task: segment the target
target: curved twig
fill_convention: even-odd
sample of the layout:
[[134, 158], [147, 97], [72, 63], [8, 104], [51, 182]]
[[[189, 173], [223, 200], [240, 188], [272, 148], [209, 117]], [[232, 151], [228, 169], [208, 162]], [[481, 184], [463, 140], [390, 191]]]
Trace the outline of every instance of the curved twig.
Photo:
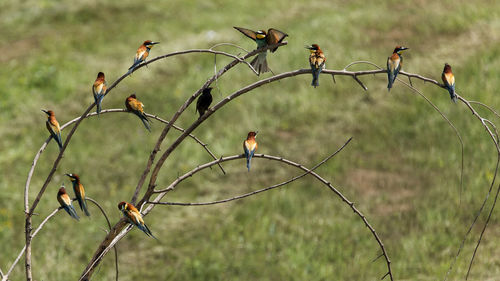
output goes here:
[[[106, 220], [106, 221], [110, 231], [111, 229], [111, 224], [107, 215], [103, 208], [100, 205], [97, 201], [89, 197], [84, 198], [97, 206]], [[118, 255], [118, 251], [116, 245], [114, 247], [113, 245], [115, 257], [115, 273], [116, 279], [114, 280], [118, 281], [119, 279], [119, 274]]]
[[[53, 211], [44, 219], [33, 233], [32, 235], [32, 239], [35, 237], [42, 228], [48, 221], [50, 219], [60, 210], [63, 209], [60, 207], [58, 208], [57, 208]], [[14, 261], [11, 266], [2, 279], [2, 281], [7, 281], [9, 276], [14, 268], [17, 264], [25, 252], [26, 248], [26, 246], [24, 246], [22, 250], [20, 252], [17, 257]]]
[[211, 50], [212, 50], [218, 47], [223, 46], [230, 46], [235, 47], [239, 49], [245, 51], [243, 52], [249, 53], [249, 51], [242, 47], [236, 44], [232, 43], [219, 43], [217, 44], [216, 44], [209, 48]]
[[469, 101], [470, 104], [477, 104], [486, 108], [495, 115], [496, 115], [496, 117], [500, 118], [500, 114], [495, 111], [494, 109], [487, 105], [483, 103], [476, 101]]
[[[352, 209], [354, 213], [359, 216], [370, 231], [379, 245], [381, 249], [387, 265], [387, 273], [382, 279], [386, 276], [390, 276], [390, 280], [393, 280], [391, 265], [391, 262], [386, 251], [383, 243], [373, 227], [369, 223], [365, 216], [355, 207], [353, 202], [350, 201], [328, 181], [324, 179], [313, 171], [307, 168], [302, 165], [280, 157], [261, 154], [256, 154], [252, 157], [278, 161], [303, 170], [306, 174], [310, 174], [324, 184]], [[175, 186], [184, 180], [192, 176], [196, 173], [202, 170], [214, 165], [218, 162], [222, 162], [235, 160], [246, 157], [243, 155], [237, 155], [225, 157], [199, 166], [191, 171], [176, 179], [174, 182], [164, 189], [165, 191], [157, 196], [146, 209], [143, 214], [149, 213], [152, 209], [153, 205], [160, 201], [169, 191], [175, 189]]]
[[[353, 137], [350, 137], [339, 149], [327, 157], [312, 168], [306, 172], [300, 175], [278, 184], [273, 185], [269, 187], [245, 194], [240, 196], [234, 197], [236, 199], [226, 200], [217, 201], [206, 203], [190, 203], [186, 204], [180, 203], [176, 203], [170, 204], [172, 203], [154, 202], [150, 201], [147, 203], [156, 204], [174, 205], [191, 206], [199, 206], [210, 205], [228, 202], [234, 200], [243, 198], [265, 191], [279, 187], [288, 184], [301, 178], [305, 176], [311, 172], [315, 170], [336, 155], [341, 151], [349, 144]], [[168, 192], [168, 189], [164, 189], [160, 190], [155, 190], [155, 193], [161, 193]]]
[[464, 236], [458, 249], [453, 261], [452, 262], [445, 276], [444, 281], [446, 281], [462, 250], [464, 246], [466, 240], [468, 236], [471, 232], [473, 228], [484, 208], [488, 200], [496, 180], [497, 174], [499, 169], [500, 159], [500, 154], [498, 154], [495, 170], [491, 185], [484, 199], [482, 204], [476, 214], [472, 222]]
[[372, 62], [368, 61], [354, 61], [356, 62], [352, 62], [345, 66], [343, 69], [346, 70], [351, 66], [359, 64], [366, 64], [374, 66], [380, 70], [383, 69], [383, 68]]
[[469, 275], [475, 258], [475, 256], [482, 240], [482, 239], [492, 215], [494, 209], [496, 205], [497, 201], [500, 191], [500, 185], [499, 185], [491, 208], [484, 226], [483, 227], [480, 235], [475, 248], [474, 249], [473, 254], [471, 258], [466, 276], [466, 280], [468, 280]]
[[459, 205], [461, 205], [462, 192], [463, 188], [464, 163], [464, 145], [463, 140], [458, 130], [454, 125], [444, 114], [438, 107], [434, 104], [422, 93], [414, 87], [411, 85], [403, 81], [399, 78], [397, 78], [397, 80], [409, 88], [420, 96], [436, 111], [441, 115], [454, 131], [459, 140], [461, 148], [461, 170], [460, 179], [459, 200]]

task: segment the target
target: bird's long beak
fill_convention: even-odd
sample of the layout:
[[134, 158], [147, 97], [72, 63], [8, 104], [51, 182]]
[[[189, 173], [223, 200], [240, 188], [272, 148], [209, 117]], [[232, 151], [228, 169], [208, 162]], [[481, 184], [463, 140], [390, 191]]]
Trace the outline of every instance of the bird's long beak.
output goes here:
[[66, 176], [71, 177], [71, 174], [65, 174]]
[[401, 50], [406, 50], [410, 48], [407, 47], [401, 47]]
[[151, 42], [152, 45], [159, 44], [161, 42]]
[[48, 115], [49, 114], [47, 110], [42, 109], [40, 110]]
[[311, 46], [306, 45], [305, 48], [311, 50], [314, 48]]

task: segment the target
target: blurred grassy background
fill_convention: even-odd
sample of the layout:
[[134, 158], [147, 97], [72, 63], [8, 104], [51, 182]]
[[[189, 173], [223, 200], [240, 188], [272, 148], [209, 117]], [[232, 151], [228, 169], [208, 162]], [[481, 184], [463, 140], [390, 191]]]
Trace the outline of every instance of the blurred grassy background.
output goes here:
[[[23, 187], [33, 156], [46, 138], [45, 115], [39, 108], [54, 110], [61, 124], [81, 114], [92, 101], [91, 86], [98, 71], [106, 72], [108, 84], [125, 72], [132, 62], [136, 48], [146, 39], [162, 42], [152, 50], [151, 57], [177, 50], [208, 47], [221, 42], [232, 42], [251, 50], [255, 44], [233, 29], [235, 25], [254, 29], [274, 27], [289, 33], [289, 44], [267, 58], [275, 73], [308, 67], [305, 44], [318, 43], [328, 56], [327, 68], [340, 69], [354, 60], [369, 60], [383, 66], [397, 43], [410, 47], [405, 57], [404, 70], [439, 79], [445, 61], [451, 64], [457, 79], [457, 89], [464, 97], [500, 108], [498, 98], [500, 58], [500, 5], [494, 1], [224, 1], [34, 1], [0, 1], [0, 84], [1, 88], [0, 167], [0, 267], [5, 271], [23, 246]], [[312, 89], [309, 75], [288, 79], [260, 88], [233, 102], [194, 131], [218, 155], [241, 153], [241, 143], [249, 130], [259, 130], [259, 153], [280, 155], [311, 167], [353, 135], [354, 139], [345, 151], [318, 170], [364, 212], [387, 246], [396, 280], [440, 280], [444, 275], [490, 184], [496, 152], [483, 128], [462, 104], [451, 104], [447, 91], [415, 80], [413, 84], [438, 105], [459, 129], [465, 141], [465, 170], [462, 202], [459, 206], [460, 148], [454, 132], [424, 100], [399, 83], [387, 94], [385, 75], [362, 78], [370, 90], [366, 93], [350, 78], [338, 77], [335, 85], [328, 76], [320, 76], [321, 87]], [[121, 280], [376, 280], [386, 273], [383, 259], [371, 262], [380, 252], [369, 231], [347, 206], [317, 182], [308, 177], [286, 187], [226, 205], [207, 207], [159, 207], [145, 219], [161, 244], [135, 229], [119, 243]], [[63, 173], [79, 173], [88, 195], [99, 200], [115, 223], [120, 215], [116, 206], [119, 201], [129, 200], [151, 149], [163, 126], [155, 121], [150, 135], [137, 118], [129, 114], [110, 114], [84, 121], [78, 130], [38, 210], [35, 225], [58, 205], [54, 197], [62, 181], [71, 186]], [[163, 60], [137, 72], [122, 82], [103, 102], [103, 108], [122, 108], [125, 97], [135, 91], [150, 113], [169, 119], [175, 110], [214, 73], [214, 57], [204, 53]], [[106, 226], [97, 209], [91, 207], [92, 217], [76, 223], [60, 212], [33, 241], [33, 266], [35, 280], [76, 280], [103, 237]], [[225, 164], [228, 174], [222, 177], [217, 169], [208, 170], [185, 182], [167, 197], [171, 201], [201, 201], [219, 199], [254, 190], [289, 178], [299, 171], [255, 158], [250, 174], [242, 161]], [[498, 247], [500, 230], [497, 207], [472, 271], [471, 280], [497, 280], [500, 275]], [[188, 138], [165, 165], [158, 186], [164, 186], [177, 176], [211, 158]], [[258, 79], [241, 64], [218, 81], [213, 102]], [[52, 141], [42, 156], [33, 178], [31, 200], [39, 189], [59, 150]], [[463, 279], [480, 228], [475, 227], [451, 276], [451, 280]], [[93, 280], [110, 280], [114, 277], [113, 255], [108, 255]], [[197, 117], [190, 107], [177, 124], [187, 127]], [[17, 266], [11, 280], [23, 280], [24, 272], [22, 263]], [[218, 56], [218, 68], [230, 60]], [[172, 132], [165, 144], [171, 143], [177, 133]], [[227, 46], [224, 51], [239, 52]]]

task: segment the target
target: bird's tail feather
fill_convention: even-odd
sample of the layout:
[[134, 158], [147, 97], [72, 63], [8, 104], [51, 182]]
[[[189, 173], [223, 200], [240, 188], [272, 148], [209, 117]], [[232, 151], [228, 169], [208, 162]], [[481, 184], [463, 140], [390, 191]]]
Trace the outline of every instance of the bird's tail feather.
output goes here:
[[54, 137], [54, 138], [58, 145], [61, 151], [63, 147], [62, 140], [60, 133], [58, 135], [57, 133]]
[[142, 115], [140, 116], [139, 116], [144, 125], [149, 132], [151, 132], [151, 128], [150, 123], [146, 116]]
[[80, 199], [79, 201], [81, 210], [83, 210], [86, 216], [90, 216], [90, 213], [89, 213], [85, 199], [84, 198], [80, 204]]
[[258, 54], [250, 63], [252, 67], [256, 70], [258, 74], [268, 72], [271, 70], [268, 67], [266, 56], [268, 55], [266, 53], [260, 54]]
[[449, 89], [450, 97], [454, 103], [457, 103], [457, 96], [454, 89]]
[[72, 217], [78, 221], [79, 221], [80, 218], [79, 217], [76, 212], [76, 210], [71, 206], [67, 206], [69, 207], [65, 208], [66, 212]]
[[247, 155], [246, 165], [249, 172], [250, 170], [251, 164], [252, 154], [248, 154], [250, 155]]
[[101, 104], [104, 97], [104, 95], [98, 95], [96, 98], [96, 113], [99, 115], [102, 109], [102, 105]]
[[321, 69], [317, 70], [315, 70], [313, 69], [312, 73], [313, 79], [311, 83], [311, 86], [314, 86], [315, 89], [318, 85], [319, 87], [319, 75], [321, 71]]

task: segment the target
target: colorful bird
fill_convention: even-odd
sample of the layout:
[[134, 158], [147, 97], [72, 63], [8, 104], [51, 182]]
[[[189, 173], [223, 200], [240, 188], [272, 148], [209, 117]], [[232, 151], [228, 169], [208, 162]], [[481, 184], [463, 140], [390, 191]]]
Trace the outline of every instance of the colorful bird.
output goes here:
[[129, 68], [129, 73], [136, 67], [141, 63], [145, 61], [148, 56], [151, 49], [155, 44], [159, 44], [161, 42], [152, 42], [151, 40], [147, 40], [143, 42], [143, 43], [138, 49], [135, 56], [133, 65]]
[[143, 110], [144, 104], [138, 100], [137, 99], [135, 94], [131, 94], [125, 101], [125, 105], [128, 111], [129, 111], [137, 115], [141, 120], [145, 126], [147, 130], [151, 132], [149, 120], [147, 118]]
[[394, 50], [392, 55], [388, 58], [387, 63], [388, 85], [388, 90], [389, 92], [398, 74], [401, 69], [403, 61], [403, 58], [401, 52], [410, 48], [408, 48], [400, 46], [396, 46]]
[[[237, 27], [233, 27], [242, 33], [246, 36], [253, 40], [257, 43], [257, 49], [263, 47], [270, 45], [274, 45], [282, 42], [284, 38], [288, 36], [288, 34], [273, 28], [268, 29], [267, 33], [263, 30], [253, 31], [245, 28]], [[252, 67], [256, 70], [258, 74], [271, 71], [268, 67], [266, 58], [267, 54], [267, 49], [266, 51], [259, 53], [250, 63]], [[274, 47], [276, 48], [270, 49], [271, 52], [275, 52], [278, 47]]]
[[444, 84], [450, 95], [450, 97], [455, 104], [457, 101], [457, 96], [455, 92], [455, 78], [450, 65], [446, 62], [442, 73], [442, 80]]
[[42, 108], [43, 113], [44, 111], [48, 116], [46, 123], [47, 130], [49, 131], [52, 137], [57, 143], [61, 151], [63, 146], [62, 141], [61, 132], [59, 124], [55, 117], [54, 111], [50, 110], [43, 110]]
[[69, 196], [66, 192], [65, 188], [63, 183], [57, 194], [57, 199], [61, 206], [69, 215], [78, 221], [80, 219], [79, 218], [74, 207], [73, 207], [71, 198]]
[[251, 131], [250, 133], [249, 131], [247, 138], [243, 143], [243, 148], [245, 153], [246, 159], [246, 163], [248, 170], [249, 171], [250, 171], [251, 159], [253, 156], [255, 152], [258, 147], [258, 145], [255, 139], [256, 135], [257, 135], [258, 131], [255, 132]]
[[64, 174], [69, 177], [73, 185], [73, 189], [77, 200], [79, 204], [81, 209], [87, 215], [85, 216], [90, 216], [90, 214], [88, 210], [85, 198], [85, 191], [83, 186], [80, 182], [80, 177], [76, 174]]
[[210, 87], [204, 88], [202, 93], [197, 100], [196, 109], [199, 113], [199, 118], [207, 111], [213, 99], [211, 93], [212, 88]]
[[142, 216], [135, 206], [129, 203], [125, 202], [120, 202], [118, 205], [119, 210], [121, 210], [123, 214], [127, 219], [130, 224], [134, 225], [144, 232], [145, 234], [158, 240], [151, 232], [147, 226], [144, 222]]
[[321, 72], [325, 67], [326, 58], [323, 52], [320, 47], [316, 44], [312, 44], [311, 46], [306, 46], [306, 48], [310, 50], [309, 62], [312, 70], [312, 74], [313, 78], [311, 85], [315, 87], [319, 86], [319, 75]]
[[107, 84], [105, 80], [105, 76], [103, 72], [99, 72], [95, 81], [92, 88], [93, 94], [95, 100], [96, 106], [96, 110], [97, 114], [100, 114], [101, 110], [101, 103], [105, 93], [106, 93], [107, 88]]

